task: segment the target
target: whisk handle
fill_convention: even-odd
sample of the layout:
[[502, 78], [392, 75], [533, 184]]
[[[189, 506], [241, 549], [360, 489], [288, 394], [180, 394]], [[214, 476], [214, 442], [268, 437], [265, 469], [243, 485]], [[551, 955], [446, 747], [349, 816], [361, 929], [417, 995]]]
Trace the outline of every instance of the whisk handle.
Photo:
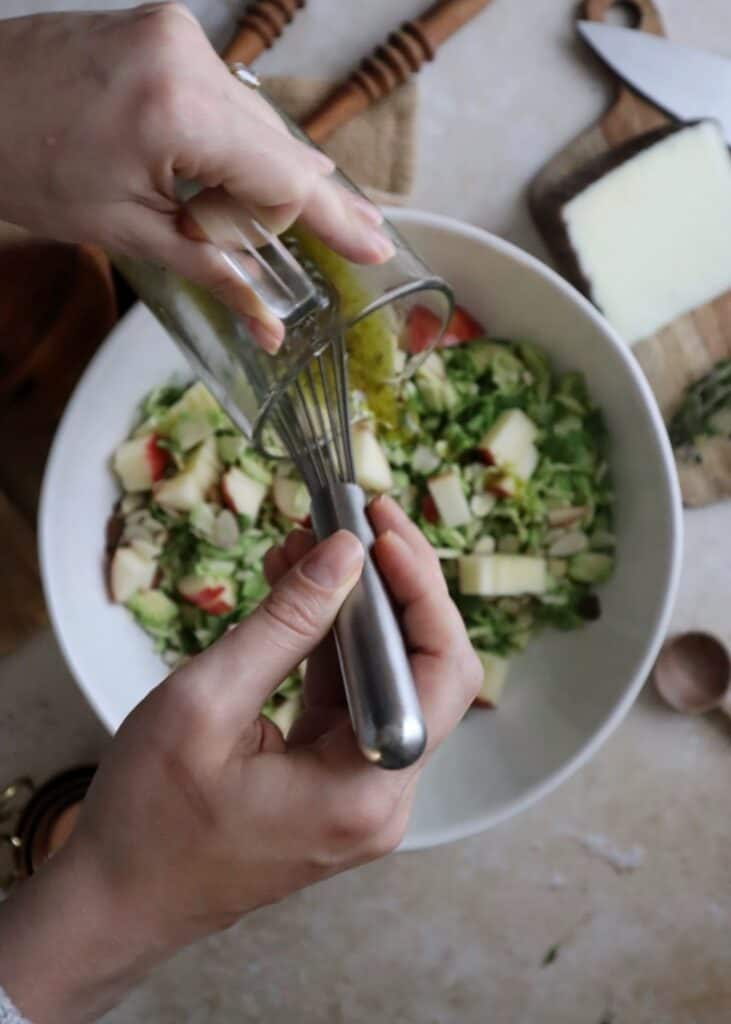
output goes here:
[[340, 484], [327, 488], [312, 498], [312, 521], [318, 538], [322, 539], [341, 529], [347, 529], [360, 539], [366, 552], [363, 574], [344, 604], [335, 623], [335, 636], [351, 719], [360, 748], [367, 759], [385, 769], [401, 769], [413, 764], [423, 752], [426, 742], [426, 730], [402, 634], [389, 596], [370, 553], [375, 538], [366, 513], [366, 499], [363, 490], [355, 484]]

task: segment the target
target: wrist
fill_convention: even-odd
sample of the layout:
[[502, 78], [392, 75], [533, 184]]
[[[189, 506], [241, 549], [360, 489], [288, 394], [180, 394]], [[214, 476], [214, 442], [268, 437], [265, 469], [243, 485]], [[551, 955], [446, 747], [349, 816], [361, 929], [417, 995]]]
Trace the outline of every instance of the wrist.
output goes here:
[[175, 950], [155, 935], [113, 891], [103, 878], [92, 858], [73, 842], [29, 880], [21, 884], [0, 909], [0, 983], [21, 1012], [35, 1024], [79, 1024], [96, 1019], [114, 1005], [154, 967]]

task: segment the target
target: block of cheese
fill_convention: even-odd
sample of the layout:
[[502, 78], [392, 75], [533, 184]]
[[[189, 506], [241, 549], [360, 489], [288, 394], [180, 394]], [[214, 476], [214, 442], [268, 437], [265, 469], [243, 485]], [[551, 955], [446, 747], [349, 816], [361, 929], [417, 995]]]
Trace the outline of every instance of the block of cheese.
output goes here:
[[561, 207], [560, 217], [575, 268], [575, 278], [624, 339], [631, 344], [649, 336], [679, 316], [717, 298], [731, 288], [731, 158], [718, 125], [710, 120], [653, 133], [625, 159], [613, 166], [579, 188]]

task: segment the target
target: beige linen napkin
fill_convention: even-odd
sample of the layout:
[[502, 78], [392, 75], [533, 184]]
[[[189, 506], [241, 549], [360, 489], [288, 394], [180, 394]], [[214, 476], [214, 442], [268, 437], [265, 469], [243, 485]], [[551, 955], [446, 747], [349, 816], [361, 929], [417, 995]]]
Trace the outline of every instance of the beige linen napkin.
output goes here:
[[[380, 102], [339, 128], [327, 141], [323, 147], [343, 171], [376, 202], [383, 205], [407, 202], [413, 183], [418, 94], [416, 82], [410, 81]], [[289, 116], [297, 122], [313, 111], [332, 88], [332, 83], [295, 77], [270, 77], [261, 79], [264, 88]]]

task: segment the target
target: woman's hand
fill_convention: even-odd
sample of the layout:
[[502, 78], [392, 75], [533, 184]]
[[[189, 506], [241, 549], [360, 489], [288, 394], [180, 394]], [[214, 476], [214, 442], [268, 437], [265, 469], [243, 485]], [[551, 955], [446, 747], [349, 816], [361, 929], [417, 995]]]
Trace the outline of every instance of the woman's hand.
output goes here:
[[229, 73], [186, 6], [155, 2], [136, 9], [107, 14], [54, 14], [0, 21], [0, 218], [23, 225], [36, 233], [64, 240], [96, 243], [114, 252], [163, 264], [208, 288], [241, 315], [256, 318], [261, 344], [273, 349], [282, 337], [281, 324], [267, 315], [213, 245], [186, 237], [179, 229], [174, 183], [176, 177], [216, 190], [219, 201], [234, 200], [279, 232], [298, 216], [331, 246], [354, 261], [379, 263], [393, 254], [392, 246], [378, 227], [382, 217], [373, 205], [337, 186], [328, 177], [334, 166], [326, 156], [294, 139], [268, 105]]
[[[34, 1023], [74, 1024], [100, 1014], [156, 962], [203, 935], [230, 926], [244, 914], [310, 884], [394, 850], [403, 836], [420, 771], [428, 755], [458, 723], [477, 693], [482, 673], [431, 546], [392, 500], [381, 497], [369, 512], [377, 536], [373, 553], [399, 609], [429, 736], [428, 752], [413, 768], [391, 773], [369, 764], [358, 750], [344, 704], [337, 664], [328, 634], [338, 610], [362, 569], [362, 546], [344, 531], [315, 547], [311, 534], [297, 531], [267, 556], [266, 569], [274, 588], [259, 609], [205, 653], [174, 673], [133, 712], [117, 735], [94, 780], [69, 845], [6, 904], [0, 917], [1, 981]], [[308, 657], [304, 712], [285, 741], [276, 727], [259, 715], [260, 707], [282, 679]]]

